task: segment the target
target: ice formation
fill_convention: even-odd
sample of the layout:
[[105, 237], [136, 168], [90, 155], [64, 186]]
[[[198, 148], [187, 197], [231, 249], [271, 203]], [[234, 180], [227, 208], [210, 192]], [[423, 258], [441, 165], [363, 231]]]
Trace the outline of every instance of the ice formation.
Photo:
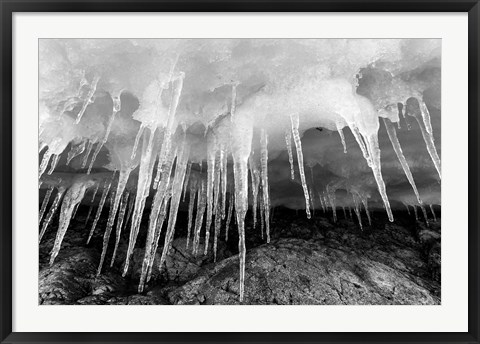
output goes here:
[[[239, 270], [239, 298], [243, 300], [245, 277], [247, 211], [251, 208], [253, 225], [269, 243], [273, 229], [270, 223], [275, 205], [304, 209], [309, 220], [320, 207], [337, 221], [337, 208], [342, 206], [344, 218], [354, 210], [361, 229], [366, 225], [361, 213], [362, 206], [369, 224], [372, 209], [384, 209], [389, 220], [394, 221], [392, 208], [412, 205], [417, 218], [417, 207], [421, 207], [427, 226], [429, 221], [424, 203], [428, 201], [435, 222], [437, 217], [431, 204], [440, 204], [439, 182], [441, 178], [440, 141], [440, 40], [376, 39], [311, 39], [299, 40], [277, 39], [110, 40], [106, 39], [41, 39], [40, 44], [39, 156], [40, 206], [40, 241], [58, 213], [59, 221], [51, 262], [55, 260], [72, 217], [82, 203], [90, 206], [85, 226], [91, 215], [96, 214], [86, 236], [89, 243], [97, 227], [103, 233], [103, 249], [98, 268], [98, 275], [104, 270], [113, 231], [115, 237], [110, 265], [114, 264], [123, 232], [128, 233], [127, 251], [123, 266], [123, 276], [127, 274], [140, 231], [146, 231], [145, 250], [138, 290], [143, 291], [154, 269], [162, 269], [173, 241], [179, 210], [187, 209], [187, 246], [195, 254], [206, 254], [212, 249], [215, 258], [219, 238], [227, 239], [233, 221], [238, 232]], [[99, 222], [105, 206], [109, 209], [106, 223]], [[310, 167], [311, 180], [307, 182], [305, 166]], [[154, 266], [156, 252], [161, 253], [159, 262]], [[142, 218], [148, 219], [146, 229], [142, 224]], [[284, 161], [288, 173], [281, 172]]]

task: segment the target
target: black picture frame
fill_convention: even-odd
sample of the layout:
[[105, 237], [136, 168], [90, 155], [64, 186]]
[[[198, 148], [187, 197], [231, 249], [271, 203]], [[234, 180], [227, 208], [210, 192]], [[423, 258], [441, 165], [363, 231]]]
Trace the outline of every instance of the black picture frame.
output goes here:
[[[479, 228], [479, 146], [480, 122], [478, 118], [480, 111], [478, 98], [480, 94], [479, 47], [479, 25], [480, 5], [479, 0], [396, 0], [392, 1], [380, 0], [357, 1], [351, 0], [256, 0], [235, 0], [231, 1], [207, 0], [192, 1], [172, 0], [144, 0], [133, 2], [126, 0], [84, 0], [80, 1], [56, 0], [0, 0], [1, 35], [0, 46], [0, 101], [1, 107], [0, 122], [1, 138], [0, 161], [0, 260], [0, 343], [190, 343], [203, 342], [268, 343], [303, 343], [307, 342], [336, 343], [380, 342], [387, 343], [480, 343], [479, 330], [480, 321], [479, 314], [479, 256], [480, 243]], [[468, 179], [469, 192], [468, 201], [468, 237], [468, 332], [454, 333], [333, 333], [329, 332], [315, 333], [112, 333], [38, 333], [12, 332], [12, 196], [12, 116], [12, 15], [16, 12], [187, 12], [193, 12], [468, 12]]]

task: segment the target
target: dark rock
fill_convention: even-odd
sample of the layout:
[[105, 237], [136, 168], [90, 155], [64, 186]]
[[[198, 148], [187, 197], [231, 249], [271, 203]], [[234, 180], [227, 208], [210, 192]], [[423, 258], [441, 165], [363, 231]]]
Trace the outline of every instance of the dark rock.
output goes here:
[[[430, 291], [417, 284], [414, 278], [408, 274], [397, 270], [383, 263], [358, 254], [344, 247], [335, 249], [324, 245], [319, 242], [315, 243], [299, 239], [278, 239], [280, 240], [256, 248], [247, 253], [245, 291], [245, 304], [412, 304], [438, 304], [440, 299], [431, 295]], [[238, 278], [239, 268], [238, 257], [234, 256], [221, 262], [190, 282], [169, 293], [170, 302], [176, 304], [239, 304], [239, 283]]]

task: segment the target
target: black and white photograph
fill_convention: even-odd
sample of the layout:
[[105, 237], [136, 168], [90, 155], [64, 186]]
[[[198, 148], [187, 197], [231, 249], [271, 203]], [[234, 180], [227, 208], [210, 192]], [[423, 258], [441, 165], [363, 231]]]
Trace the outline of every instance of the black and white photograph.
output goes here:
[[38, 40], [38, 188], [38, 254], [39, 258], [38, 305], [61, 305], [441, 305], [441, 121], [442, 39], [438, 38], [274, 38], [195, 38], [189, 39], [135, 38], [42, 38]]

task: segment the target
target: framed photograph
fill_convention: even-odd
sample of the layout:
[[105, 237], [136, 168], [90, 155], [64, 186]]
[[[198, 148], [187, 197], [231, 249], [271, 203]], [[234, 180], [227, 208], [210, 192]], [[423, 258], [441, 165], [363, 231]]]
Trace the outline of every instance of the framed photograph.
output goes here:
[[479, 131], [479, 0], [457, 1], [392, 2], [388, 1], [232, 2], [1, 1], [1, 122], [0, 343], [28, 343], [309, 342], [479, 343], [478, 135]]

